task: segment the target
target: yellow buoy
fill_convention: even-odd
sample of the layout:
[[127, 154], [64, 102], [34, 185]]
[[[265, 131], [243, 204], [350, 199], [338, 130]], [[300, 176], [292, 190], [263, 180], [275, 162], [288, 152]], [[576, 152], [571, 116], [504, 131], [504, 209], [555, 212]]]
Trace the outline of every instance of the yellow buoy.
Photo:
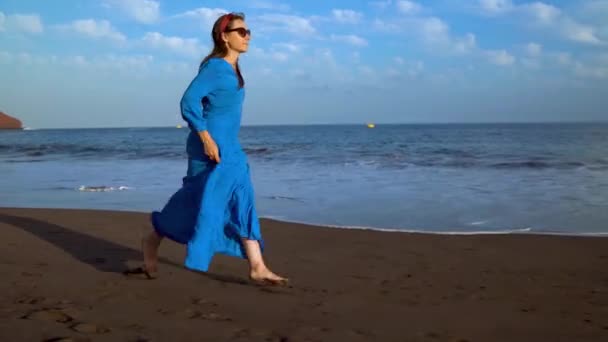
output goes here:
[[182, 125], [177, 125], [176, 128], [178, 128], [178, 129], [182, 128]]
[[374, 128], [375, 126], [376, 125], [372, 123], [368, 123], [367, 126], [369, 128]]

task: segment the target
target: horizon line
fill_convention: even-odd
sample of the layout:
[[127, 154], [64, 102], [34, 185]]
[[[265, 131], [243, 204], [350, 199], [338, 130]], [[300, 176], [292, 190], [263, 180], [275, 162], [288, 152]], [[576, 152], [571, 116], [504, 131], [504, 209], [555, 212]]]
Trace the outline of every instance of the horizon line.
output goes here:
[[[464, 121], [458, 122], [371, 122], [343, 123], [310, 123], [274, 124], [270, 123], [266, 124], [245, 124], [241, 125], [242, 128], [247, 127], [282, 127], [305, 126], [365, 126], [368, 124], [373, 123], [376, 127], [380, 125], [385, 126], [408, 125], [488, 125], [531, 124], [592, 124], [596, 123], [603, 124], [608, 124], [608, 120], [582, 120], [580, 121], [568, 120], [562, 121], [474, 121], [468, 122]], [[183, 123], [171, 126], [167, 125], [139, 126], [103, 126], [81, 127], [42, 127], [38, 128], [29, 126], [23, 126], [20, 130], [26, 130], [30, 129], [34, 130], [57, 129], [124, 129], [135, 128], [139, 129], [144, 128], [177, 128], [188, 129], [188, 125]]]

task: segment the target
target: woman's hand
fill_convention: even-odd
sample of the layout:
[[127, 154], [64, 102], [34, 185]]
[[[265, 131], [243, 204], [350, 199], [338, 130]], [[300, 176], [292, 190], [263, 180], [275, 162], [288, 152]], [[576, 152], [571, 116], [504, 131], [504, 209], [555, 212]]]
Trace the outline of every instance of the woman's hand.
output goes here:
[[220, 163], [220, 159], [218, 146], [217, 145], [208, 132], [209, 131], [201, 131], [203, 132], [199, 132], [199, 136], [204, 146], [204, 152], [210, 159], [215, 161], [216, 163]]

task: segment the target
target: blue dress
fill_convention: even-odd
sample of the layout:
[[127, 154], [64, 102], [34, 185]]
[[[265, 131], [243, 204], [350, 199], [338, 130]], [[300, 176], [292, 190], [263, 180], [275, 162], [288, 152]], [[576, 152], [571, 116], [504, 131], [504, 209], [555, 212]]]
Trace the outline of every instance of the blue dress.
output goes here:
[[[238, 139], [244, 96], [244, 88], [239, 88], [238, 79], [236, 73], [230, 64], [222, 58], [212, 58], [202, 65], [197, 75], [186, 90], [180, 103], [182, 116], [190, 128], [186, 146], [188, 161], [187, 173], [182, 182], [182, 186], [168, 201], [160, 212], [154, 211], [151, 215], [151, 221], [157, 233], [179, 243], [187, 245], [186, 268], [206, 272], [215, 252], [247, 259], [241, 240], [243, 238], [259, 241], [262, 251], [264, 247], [254, 201], [254, 194], [247, 159]], [[220, 164], [211, 160], [205, 155], [203, 145], [197, 132], [207, 130], [218, 146], [220, 157]]]

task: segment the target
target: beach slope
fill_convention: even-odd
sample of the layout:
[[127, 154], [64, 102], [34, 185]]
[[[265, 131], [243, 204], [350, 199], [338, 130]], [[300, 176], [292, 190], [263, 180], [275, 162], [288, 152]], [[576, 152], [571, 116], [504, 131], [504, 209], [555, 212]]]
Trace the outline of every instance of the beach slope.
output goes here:
[[608, 238], [525, 235], [485, 235], [465, 236], [399, 233], [325, 228], [266, 220], [262, 221], [267, 261], [273, 270], [291, 278], [291, 286], [284, 288], [254, 286], [247, 281], [246, 261], [216, 255], [209, 273], [195, 273], [183, 268], [184, 247], [165, 240], [161, 248], [161, 267], [158, 280], [145, 280], [124, 276], [121, 271], [140, 263], [139, 238], [147, 222], [147, 214], [105, 211], [1, 208], [0, 216], [0, 341], [47, 341], [68, 338], [77, 341], [462, 341], [608, 341]]

